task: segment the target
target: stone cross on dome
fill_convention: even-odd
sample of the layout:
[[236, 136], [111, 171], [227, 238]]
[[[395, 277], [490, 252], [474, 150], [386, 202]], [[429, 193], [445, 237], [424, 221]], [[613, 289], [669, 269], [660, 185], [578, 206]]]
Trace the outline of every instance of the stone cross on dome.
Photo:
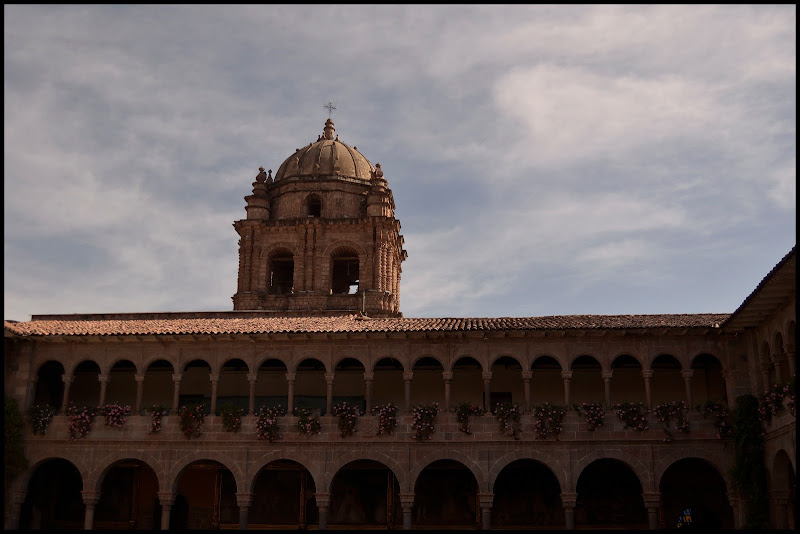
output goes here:
[[329, 120], [331, 117], [332, 111], [336, 110], [337, 109], [330, 100], [328, 104], [323, 106], [323, 108], [328, 109], [329, 113]]

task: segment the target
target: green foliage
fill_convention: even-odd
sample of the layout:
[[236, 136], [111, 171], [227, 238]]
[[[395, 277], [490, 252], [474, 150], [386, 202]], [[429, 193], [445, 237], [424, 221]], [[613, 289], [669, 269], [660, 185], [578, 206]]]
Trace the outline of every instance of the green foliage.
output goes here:
[[23, 438], [24, 420], [16, 400], [6, 394], [4, 402], [4, 457], [5, 467], [4, 490], [4, 503], [7, 514], [10, 501], [10, 488], [13, 481], [28, 468], [28, 462], [24, 452], [24, 443]]
[[731, 473], [736, 487], [744, 499], [746, 520], [744, 529], [763, 529], [769, 527], [769, 510], [767, 478], [767, 471], [764, 458], [764, 441], [762, 424], [759, 418], [759, 401], [755, 396], [748, 394], [736, 398], [736, 406], [733, 411], [733, 426], [732, 433], [735, 447], [734, 464]]
[[459, 424], [459, 430], [467, 434], [471, 434], [471, 430], [469, 426], [470, 416], [474, 415], [479, 416], [483, 415], [485, 413], [483, 409], [476, 404], [465, 401], [458, 402], [456, 409], [456, 417]]
[[242, 422], [241, 420], [244, 415], [245, 410], [231, 403], [222, 403], [217, 409], [217, 413], [222, 416], [223, 425], [226, 431], [235, 433], [240, 431]]

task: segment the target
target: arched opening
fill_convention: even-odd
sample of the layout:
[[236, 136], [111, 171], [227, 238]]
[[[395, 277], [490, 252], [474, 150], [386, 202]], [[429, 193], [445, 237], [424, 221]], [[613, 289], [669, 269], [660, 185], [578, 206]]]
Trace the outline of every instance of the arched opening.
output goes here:
[[540, 462], [528, 459], [521, 459], [510, 463], [499, 474], [494, 484], [494, 497], [491, 524], [492, 528], [512, 528], [519, 529], [542, 528], [563, 528], [565, 521], [560, 494], [561, 490], [557, 479], [550, 469]]
[[64, 387], [63, 376], [65, 371], [63, 366], [60, 362], [54, 361], [46, 361], [39, 369], [37, 373], [37, 379], [35, 392], [33, 401], [33, 405], [49, 405], [60, 411], [62, 406]]
[[705, 460], [694, 458], [684, 458], [670, 465], [661, 477], [660, 488], [661, 498], [659, 518], [661, 528], [671, 529], [689, 526], [706, 530], [733, 529], [733, 511], [728, 501], [725, 481], [717, 470]]
[[660, 354], [653, 362], [651, 366], [653, 373], [651, 381], [651, 393], [653, 406], [666, 402], [686, 400], [685, 386], [682, 374], [682, 367], [680, 363], [674, 356], [667, 354]]
[[[484, 406], [484, 390], [482, 374], [483, 370], [481, 364], [474, 358], [467, 356], [463, 356], [456, 361], [452, 367], [451, 398], [450, 409], [454, 410], [460, 402], [467, 402], [480, 406]], [[417, 379], [415, 370], [414, 381]]]
[[788, 355], [784, 348], [783, 338], [780, 332], [776, 332], [774, 338], [773, 347], [775, 347], [775, 353], [773, 357], [775, 364], [776, 379], [777, 383], [784, 384], [788, 382], [790, 377], [790, 372], [788, 359]]
[[209, 363], [203, 360], [198, 359], [188, 362], [184, 367], [180, 384], [179, 401], [179, 406], [204, 404], [206, 409], [206, 413], [209, 414], [211, 409], [211, 398], [212, 388], [210, 378], [212, 369]]
[[142, 408], [147, 409], [157, 405], [166, 407], [171, 410], [172, 408], [174, 385], [172, 377], [174, 370], [173, 365], [167, 360], [161, 359], [152, 362], [148, 366], [144, 376], [142, 400]]
[[726, 404], [727, 400], [726, 385], [722, 375], [722, 366], [717, 358], [709, 354], [699, 354], [692, 362], [693, 375], [691, 379], [692, 395], [693, 404], [701, 404], [708, 401], [722, 402]]
[[611, 392], [612, 402], [621, 402], [625, 401], [634, 402], [646, 402], [646, 398], [642, 373], [642, 367], [638, 360], [632, 356], [624, 354], [616, 357], [612, 363], [611, 367], [612, 371]]
[[635, 473], [623, 462], [613, 459], [599, 459], [588, 465], [581, 473], [578, 479], [576, 488], [578, 493], [575, 511], [575, 527], [626, 529], [632, 528], [645, 530], [648, 526], [647, 515], [642, 495], [642, 486]]
[[283, 248], [272, 253], [269, 258], [268, 287], [269, 294], [284, 295], [291, 294], [294, 286], [294, 262], [292, 252]]
[[[212, 460], [200, 460], [192, 463], [182, 470], [175, 483], [176, 500], [170, 515], [169, 530], [238, 528], [239, 514], [236, 498], [236, 482], [230, 470], [220, 463]], [[178, 503], [178, 496], [182, 497], [182, 503]]]
[[411, 402], [412, 406], [418, 404], [431, 404], [435, 402], [439, 403], [440, 409], [444, 409], [444, 388], [443, 367], [439, 361], [432, 357], [423, 357], [416, 361], [413, 367], [413, 378], [411, 382]]
[[789, 455], [783, 450], [779, 450], [775, 457], [773, 464], [771, 486], [770, 490], [772, 503], [772, 523], [775, 528], [780, 529], [794, 530], [796, 526], [796, 478]]
[[85, 506], [81, 494], [83, 482], [79, 471], [72, 463], [64, 459], [57, 458], [45, 461], [36, 468], [28, 484], [26, 498], [21, 509], [20, 528], [26, 530], [83, 530]]
[[349, 248], [342, 248], [333, 253], [331, 259], [331, 292], [334, 294], [358, 294], [360, 281], [359, 260], [357, 252]]
[[516, 402], [523, 406], [524, 402], [524, 386], [522, 374], [522, 366], [516, 359], [510, 356], [503, 356], [494, 361], [491, 367], [492, 376], [490, 390], [490, 409], [494, 411], [498, 403], [507, 402]]
[[299, 363], [296, 369], [296, 382], [294, 396], [294, 404], [295, 408], [305, 407], [322, 415], [326, 414], [330, 409], [327, 405], [327, 383], [325, 377], [326, 370], [324, 364], [320, 361], [314, 358], [307, 358]]
[[94, 529], [144, 529], [149, 530], [160, 528], [160, 518], [161, 508], [158, 497], [158, 482], [156, 474], [150, 466], [139, 460], [128, 459], [118, 461], [109, 467], [103, 478], [99, 500], [95, 510]]
[[217, 393], [217, 401], [216, 405], [218, 409], [228, 406], [242, 409], [247, 413], [249, 409], [249, 385], [248, 376], [249, 370], [247, 364], [242, 360], [237, 358], [226, 361], [220, 369]]
[[540, 356], [534, 360], [531, 368], [532, 372], [531, 389], [531, 403], [535, 405], [547, 402], [561, 405], [564, 401], [564, 389], [562, 375], [562, 367], [556, 359], [550, 356]]
[[415, 498], [412, 514], [414, 528], [477, 528], [481, 523], [478, 499], [477, 482], [472, 472], [461, 463], [453, 460], [437, 460], [423, 469], [416, 481], [414, 490]]
[[796, 361], [795, 346], [796, 334], [796, 322], [791, 320], [787, 326], [787, 366], [787, 373], [790, 379], [795, 378], [796, 368]]
[[271, 408], [280, 406], [284, 409], [288, 409], [288, 384], [286, 379], [287, 367], [282, 361], [274, 358], [270, 358], [263, 362], [259, 367], [257, 373], [257, 377], [254, 406], [257, 411], [262, 407], [266, 407]]
[[578, 404], [585, 402], [602, 402], [605, 398], [605, 389], [602, 374], [602, 369], [600, 364], [594, 357], [587, 355], [582, 355], [575, 359], [569, 368], [572, 372], [571, 389], [571, 402]]
[[253, 529], [284, 528], [298, 528], [303, 529], [316, 526], [319, 521], [315, 495], [316, 490], [314, 481], [307, 469], [297, 462], [286, 460], [276, 460], [263, 467], [257, 475], [253, 483], [253, 496], [248, 518], [248, 526]]
[[388, 403], [392, 403], [399, 408], [403, 408], [404, 398], [404, 384], [403, 375], [404, 369], [401, 363], [397, 359], [391, 358], [383, 358], [375, 364], [373, 374], [374, 379], [373, 386], [373, 405], [384, 405]]
[[338, 362], [334, 370], [334, 381], [333, 400], [334, 406], [342, 402], [346, 402], [350, 405], [358, 406], [363, 415], [366, 409], [365, 388], [364, 374], [365, 370], [363, 364], [359, 361], [353, 358], [345, 358]]
[[73, 402], [77, 405], [98, 406], [100, 402], [101, 387], [99, 377], [101, 371], [99, 366], [96, 362], [89, 360], [85, 360], [78, 365], [73, 374], [73, 380], [69, 392], [69, 402]]
[[136, 400], [137, 384], [135, 379], [136, 373], [136, 368], [133, 362], [126, 360], [122, 360], [115, 363], [109, 372], [108, 380], [105, 398], [105, 403], [110, 403], [117, 402], [122, 405], [135, 406]]
[[311, 194], [306, 198], [307, 216], [310, 217], [321, 217], [322, 211], [322, 202], [320, 197], [315, 194]]
[[393, 528], [402, 525], [402, 511], [399, 494], [400, 490], [398, 482], [393, 472], [380, 462], [368, 460], [359, 460], [349, 463], [340, 469], [333, 478], [331, 488], [329, 524], [342, 527], [369, 528]]
[[761, 355], [761, 365], [767, 369], [767, 377], [768, 383], [764, 385], [764, 390], [767, 390], [777, 383], [774, 363], [771, 349], [769, 343], [765, 341], [762, 346]]

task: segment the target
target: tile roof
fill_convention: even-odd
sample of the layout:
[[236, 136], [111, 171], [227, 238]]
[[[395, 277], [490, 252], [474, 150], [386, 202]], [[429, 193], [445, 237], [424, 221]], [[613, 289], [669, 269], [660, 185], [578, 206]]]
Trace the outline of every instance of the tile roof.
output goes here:
[[279, 316], [243, 316], [234, 313], [220, 312], [202, 317], [182, 317], [178, 314], [128, 314], [125, 319], [106, 318], [94, 319], [90, 316], [78, 319], [67, 316], [51, 316], [26, 322], [5, 321], [6, 335], [31, 336], [84, 336], [228, 334], [330, 333], [380, 333], [498, 331], [676, 328], [717, 328], [730, 314], [595, 315], [573, 315], [567, 316], [480, 318], [369, 318], [356, 315], [283, 317]]

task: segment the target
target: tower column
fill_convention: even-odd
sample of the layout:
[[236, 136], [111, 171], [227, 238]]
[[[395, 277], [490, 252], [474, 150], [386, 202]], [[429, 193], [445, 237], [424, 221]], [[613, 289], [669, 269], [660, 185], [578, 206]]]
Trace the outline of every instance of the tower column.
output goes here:
[[253, 415], [255, 412], [255, 393], [257, 381], [257, 373], [248, 373], [249, 391], [249, 403], [248, 414]]
[[175, 500], [176, 496], [173, 492], [167, 491], [158, 491], [158, 498], [162, 508], [161, 519], [161, 524], [160, 526], [161, 530], [169, 530], [171, 510]]
[[487, 412], [491, 410], [490, 401], [491, 389], [491, 385], [492, 371], [484, 372], [483, 371], [482, 376], [484, 384], [484, 408]]
[[400, 497], [403, 516], [403, 530], [412, 530], [412, 514], [414, 501], [414, 497], [415, 497], [413, 493], [407, 494], [400, 493]]
[[648, 525], [650, 530], [658, 530], [658, 511], [660, 499], [660, 493], [642, 493], [643, 498], [648, 514]]
[[83, 501], [85, 505], [84, 530], [92, 530], [93, 527], [95, 507], [99, 501], [99, 493], [92, 491], [81, 491]]

